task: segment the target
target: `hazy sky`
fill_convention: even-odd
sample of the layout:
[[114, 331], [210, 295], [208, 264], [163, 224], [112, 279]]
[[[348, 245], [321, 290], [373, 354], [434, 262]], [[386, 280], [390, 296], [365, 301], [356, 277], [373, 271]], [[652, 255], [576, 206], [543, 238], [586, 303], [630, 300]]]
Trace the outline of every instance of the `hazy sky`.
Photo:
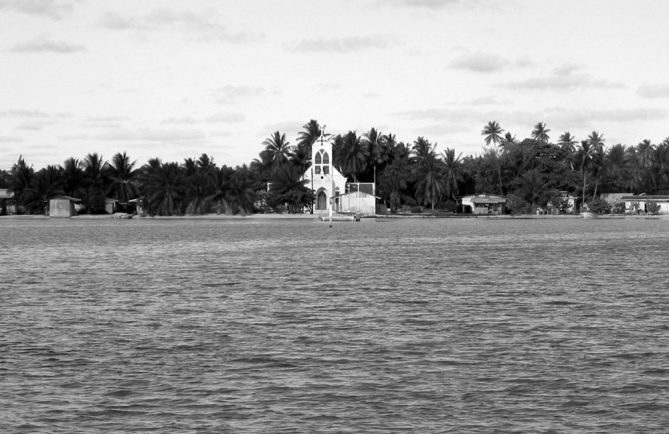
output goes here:
[[36, 169], [96, 151], [109, 160], [115, 152], [126, 152], [141, 165], [154, 156], [173, 162], [207, 153], [219, 164], [237, 165], [251, 162], [263, 148], [261, 142], [275, 130], [284, 131], [293, 145], [303, 124], [315, 118], [333, 134], [356, 130], [360, 135], [372, 127], [410, 143], [420, 135], [438, 144], [439, 153], [449, 146], [464, 154], [478, 154], [484, 148], [480, 129], [492, 119], [519, 138], [526, 138], [537, 121], [547, 122], [553, 142], [566, 130], [583, 140], [593, 129], [603, 133], [607, 144], [633, 145], [646, 138], [656, 143], [669, 136], [669, 34], [666, 30], [669, 1], [659, 0], [250, 0], [187, 0], [179, 1], [125, 0], [0, 0], [0, 169], [9, 169], [21, 153]]

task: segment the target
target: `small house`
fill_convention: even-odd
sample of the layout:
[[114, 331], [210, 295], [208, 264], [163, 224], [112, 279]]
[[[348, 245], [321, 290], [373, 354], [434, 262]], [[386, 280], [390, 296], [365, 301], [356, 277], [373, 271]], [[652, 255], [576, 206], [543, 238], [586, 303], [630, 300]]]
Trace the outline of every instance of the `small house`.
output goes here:
[[462, 197], [459, 201], [459, 209], [462, 213], [478, 215], [499, 215], [504, 213], [504, 209], [507, 199], [503, 197], [494, 195], [482, 194], [480, 195], [471, 195]]
[[14, 196], [13, 192], [12, 192], [7, 189], [0, 189], [0, 215], [7, 215], [8, 213], [8, 204], [9, 200], [13, 198]]
[[81, 202], [81, 199], [76, 198], [68, 196], [58, 196], [49, 200], [49, 208], [48, 212], [50, 217], [59, 217], [68, 218], [76, 214], [75, 205]]
[[638, 214], [651, 212], [661, 214], [669, 214], [669, 195], [651, 195], [642, 194], [638, 195], [634, 195], [624, 196], [620, 199], [625, 202], [625, 213]]

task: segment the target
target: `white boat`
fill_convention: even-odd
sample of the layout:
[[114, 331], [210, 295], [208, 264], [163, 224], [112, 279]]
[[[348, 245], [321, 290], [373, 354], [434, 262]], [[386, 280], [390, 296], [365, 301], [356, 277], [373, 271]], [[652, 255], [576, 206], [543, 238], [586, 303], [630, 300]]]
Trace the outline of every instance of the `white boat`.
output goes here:
[[587, 211], [583, 211], [585, 212], [581, 212], [581, 216], [585, 219], [589, 219], [598, 218], [598, 215], [595, 213]]

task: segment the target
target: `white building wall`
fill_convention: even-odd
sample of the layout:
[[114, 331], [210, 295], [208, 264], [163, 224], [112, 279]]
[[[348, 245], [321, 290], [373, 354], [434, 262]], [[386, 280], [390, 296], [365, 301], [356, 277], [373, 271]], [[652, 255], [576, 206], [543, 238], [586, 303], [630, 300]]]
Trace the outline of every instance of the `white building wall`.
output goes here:
[[354, 192], [342, 195], [338, 199], [338, 204], [337, 212], [348, 213], [353, 213], [365, 215], [374, 215], [376, 211], [376, 198], [372, 195], [362, 192]]

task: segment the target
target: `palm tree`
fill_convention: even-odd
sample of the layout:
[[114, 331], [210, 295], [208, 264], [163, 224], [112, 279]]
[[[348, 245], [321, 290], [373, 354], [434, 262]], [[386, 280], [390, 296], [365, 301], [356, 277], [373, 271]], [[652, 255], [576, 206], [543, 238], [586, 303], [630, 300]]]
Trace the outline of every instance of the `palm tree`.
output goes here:
[[364, 171], [368, 154], [366, 147], [362, 142], [360, 137], [353, 131], [349, 131], [343, 138], [341, 145], [341, 153], [339, 157], [339, 160], [343, 175], [347, 177], [352, 177], [354, 182], [358, 182], [359, 175]]
[[281, 164], [289, 159], [292, 154], [292, 151], [289, 142], [287, 141], [285, 133], [280, 133], [279, 131], [275, 131], [271, 136], [264, 140], [262, 144], [265, 146], [265, 150], [269, 153], [271, 163], [273, 167]]
[[497, 121], [489, 121], [484, 127], [481, 132], [482, 135], [485, 136], [485, 144], [489, 146], [492, 142], [495, 146], [502, 141], [501, 135], [504, 130], [502, 129]]
[[36, 173], [32, 178], [29, 186], [25, 192], [25, 203], [28, 208], [41, 214], [46, 215], [49, 200], [58, 195], [63, 193], [62, 187], [61, 173], [60, 168], [52, 165], [49, 165]]
[[14, 195], [17, 207], [17, 213], [21, 213], [22, 208], [25, 204], [25, 200], [24, 195], [25, 191], [29, 186], [34, 175], [34, 170], [31, 165], [29, 168], [21, 155], [16, 164], [14, 164], [10, 172], [11, 176], [11, 181], [10, 188]]
[[624, 160], [628, 175], [628, 183], [625, 185], [631, 189], [632, 193], [636, 194], [640, 192], [644, 177], [644, 173], [640, 155], [635, 146], [627, 146]]
[[585, 205], [586, 181], [586, 170], [590, 165], [595, 156], [596, 150], [591, 144], [591, 142], [587, 140], [583, 140], [581, 143], [581, 147], [578, 151], [580, 157], [581, 163], [581, 173], [583, 181], [582, 198], [582, 206]]
[[178, 214], [180, 214], [181, 201], [184, 187], [182, 171], [177, 163], [162, 163], [156, 159], [152, 162], [150, 161], [145, 181], [143, 187], [149, 211], [151, 214], [164, 215], [168, 216]]
[[369, 132], [363, 134], [363, 138], [364, 142], [367, 146], [367, 151], [370, 158], [370, 162], [373, 167], [373, 181], [376, 186], [377, 166], [384, 163], [384, 156], [386, 155], [384, 151], [385, 145], [384, 136], [372, 127]]
[[531, 134], [531, 137], [536, 140], [543, 143], [548, 143], [550, 138], [548, 134], [551, 130], [547, 128], [546, 124], [542, 122], [538, 122], [535, 126]]
[[626, 152], [625, 147], [621, 144], [616, 144], [609, 149], [605, 156], [604, 167], [607, 167], [607, 180], [605, 184], [612, 191], [617, 192], [622, 191], [625, 187], [625, 183], [629, 176], [627, 171], [626, 156]]
[[321, 127], [317, 121], [312, 119], [302, 127], [303, 129], [298, 135], [297, 150], [308, 156], [309, 161], [311, 158], [312, 150], [312, 146], [321, 135], [322, 131]]
[[[233, 213], [238, 214], [240, 213], [244, 215], [252, 213], [257, 196], [255, 186], [249, 169], [244, 165], [235, 170], [230, 180], [228, 189], [233, 207]], [[297, 168], [295, 168], [296, 173], [301, 171]]]
[[77, 197], [81, 196], [85, 176], [79, 160], [75, 158], [69, 158], [63, 162], [61, 173], [63, 182], [62, 188], [63, 187], [64, 194], [73, 197]]
[[558, 143], [559, 147], [567, 153], [567, 155], [571, 154], [575, 151], [575, 147], [578, 142], [570, 132], [566, 132], [559, 136]]
[[91, 214], [105, 213], [105, 204], [106, 192], [109, 184], [108, 169], [107, 165], [102, 156], [96, 153], [90, 153], [84, 159], [82, 163], [84, 174], [84, 182], [85, 192], [83, 202], [87, 212]]
[[206, 154], [203, 154], [197, 162], [190, 158], [184, 160], [183, 169], [185, 188], [185, 202], [186, 206], [185, 213], [189, 215], [200, 215], [209, 212], [209, 203], [208, 199], [211, 195], [213, 191], [213, 179], [215, 166]]
[[502, 152], [507, 152], [513, 145], [517, 144], [517, 140], [515, 136], [510, 132], [506, 132], [505, 134], [498, 145]]
[[282, 165], [275, 171], [270, 190], [270, 205], [274, 208], [281, 209], [285, 206], [290, 213], [301, 213], [304, 209], [313, 203], [313, 192], [305, 186], [307, 180], [302, 178], [302, 172], [296, 167], [289, 165]]
[[111, 162], [108, 167], [108, 174], [111, 181], [109, 189], [111, 196], [122, 204], [127, 204], [129, 200], [136, 198], [139, 193], [139, 189], [137, 185], [134, 181], [137, 172], [134, 168], [136, 161], [131, 162], [129, 156], [124, 152], [122, 153], [116, 153], [112, 158]]
[[446, 148], [443, 154], [444, 172], [445, 192], [447, 196], [455, 201], [459, 193], [458, 188], [458, 182], [462, 176], [460, 172], [461, 170], [461, 153], [456, 157], [454, 149]]
[[433, 212], [435, 205], [443, 194], [446, 188], [443, 181], [438, 158], [432, 153], [420, 161], [417, 172], [416, 198], [424, 204], [430, 204]]

